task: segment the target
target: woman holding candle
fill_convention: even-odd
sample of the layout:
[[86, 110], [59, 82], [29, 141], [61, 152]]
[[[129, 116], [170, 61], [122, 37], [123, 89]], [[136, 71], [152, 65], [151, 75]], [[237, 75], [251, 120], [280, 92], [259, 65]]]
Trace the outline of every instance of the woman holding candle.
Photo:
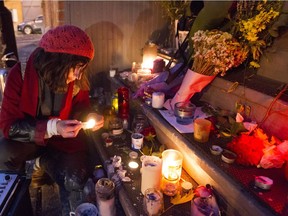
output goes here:
[[[71, 187], [80, 186], [85, 183], [90, 169], [87, 157], [87, 142], [85, 134], [82, 129], [83, 125], [82, 120], [89, 121], [85, 118], [91, 111], [89, 97], [89, 85], [85, 71], [88, 64], [94, 55], [94, 47], [88, 35], [78, 27], [69, 25], [64, 25], [48, 31], [41, 39], [38, 46], [29, 58], [25, 69], [18, 62], [9, 72], [7, 79], [0, 117], [0, 124], [4, 137], [0, 142], [0, 169], [21, 171], [26, 160], [37, 158], [35, 162], [35, 169], [32, 178], [32, 185], [39, 186], [49, 181], [43, 181], [43, 176], [50, 177], [64, 190], [68, 191]], [[97, 130], [103, 126], [104, 120], [102, 116], [95, 113], [93, 115], [96, 119], [95, 124], [92, 130]]]

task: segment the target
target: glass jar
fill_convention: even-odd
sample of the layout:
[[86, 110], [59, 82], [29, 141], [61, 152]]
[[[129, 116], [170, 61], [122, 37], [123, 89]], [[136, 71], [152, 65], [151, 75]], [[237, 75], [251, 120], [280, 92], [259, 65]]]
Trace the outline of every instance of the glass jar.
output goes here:
[[103, 128], [108, 130], [109, 128], [109, 124], [110, 120], [114, 118], [115, 116], [116, 118], [116, 114], [115, 109], [113, 106], [106, 106], [103, 113], [104, 119], [104, 123]]
[[163, 194], [158, 190], [154, 188], [149, 188], [145, 191], [144, 196], [143, 205], [145, 213], [150, 216], [156, 216], [161, 215], [162, 211], [163, 213], [164, 207]]
[[175, 113], [177, 123], [181, 124], [182, 125], [187, 125], [192, 123], [193, 121], [194, 114], [196, 109], [196, 106], [190, 102], [179, 102], [175, 104], [174, 111], [174, 115]]
[[123, 123], [122, 119], [118, 118], [119, 117], [115, 117], [111, 119], [110, 118], [109, 125], [109, 130], [111, 135], [114, 136], [121, 135], [123, 132]]
[[142, 114], [136, 114], [133, 119], [132, 124], [132, 129], [131, 127], [132, 132], [137, 133], [142, 133], [142, 132], [146, 126], [147, 128], [148, 126], [148, 122], [147, 117]]

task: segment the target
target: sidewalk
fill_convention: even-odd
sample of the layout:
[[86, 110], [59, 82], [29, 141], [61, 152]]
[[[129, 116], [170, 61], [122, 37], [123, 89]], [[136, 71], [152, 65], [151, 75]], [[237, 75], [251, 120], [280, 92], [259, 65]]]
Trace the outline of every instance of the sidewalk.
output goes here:
[[24, 62], [26, 62], [28, 58], [30, 55], [38, 45], [38, 43], [42, 36], [41, 34], [23, 35], [24, 34], [15, 33], [16, 35], [17, 50], [18, 50], [19, 61]]

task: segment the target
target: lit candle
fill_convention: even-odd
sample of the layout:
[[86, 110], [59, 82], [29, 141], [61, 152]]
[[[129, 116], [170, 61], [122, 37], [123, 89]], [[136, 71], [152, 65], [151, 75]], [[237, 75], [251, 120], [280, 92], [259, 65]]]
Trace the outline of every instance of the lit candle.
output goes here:
[[84, 122], [82, 123], [82, 127], [84, 130], [93, 128], [96, 124], [96, 120], [92, 118], [90, 119], [86, 122]]
[[179, 181], [181, 177], [183, 156], [182, 156], [181, 152], [171, 149], [167, 149], [169, 150], [165, 150], [162, 154], [162, 163], [163, 161], [162, 168], [162, 175], [161, 188], [164, 194], [168, 195], [169, 196], [173, 196], [177, 193], [179, 185]]
[[162, 108], [164, 103], [165, 98], [165, 94], [162, 92], [153, 92], [152, 95], [152, 107], [158, 109]]
[[128, 164], [128, 165], [131, 169], [135, 169], [139, 167], [139, 164], [138, 163], [134, 161], [130, 161]]

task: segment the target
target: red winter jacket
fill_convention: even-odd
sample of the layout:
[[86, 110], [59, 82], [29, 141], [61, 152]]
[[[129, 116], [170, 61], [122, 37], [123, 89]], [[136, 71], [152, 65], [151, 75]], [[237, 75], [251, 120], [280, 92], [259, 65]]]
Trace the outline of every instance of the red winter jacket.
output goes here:
[[[29, 134], [28, 139], [24, 140], [24, 142], [33, 142], [38, 145], [45, 146], [50, 146], [59, 150], [67, 152], [73, 152], [86, 149], [86, 147], [81, 136], [84, 133], [79, 133], [78, 137], [74, 138], [67, 138], [65, 139], [60, 136], [54, 136], [49, 139], [44, 139], [47, 127], [47, 120], [40, 120], [36, 109], [39, 107], [39, 77], [33, 66], [33, 53], [27, 63], [24, 79], [22, 78], [20, 62], [18, 63], [10, 69], [7, 78], [0, 116], [0, 127], [3, 131], [4, 136], [9, 139], [19, 140], [17, 136], [13, 137], [9, 136], [9, 131], [18, 121], [18, 125], [23, 125], [23, 130], [28, 130]], [[77, 110], [82, 112], [88, 108], [90, 108], [89, 91], [84, 91], [80, 90], [78, 94], [73, 97], [72, 95], [74, 82], [70, 82], [67, 93], [63, 99], [61, 111], [59, 116], [52, 116], [64, 120], [73, 118], [72, 113], [77, 113]], [[22, 132], [23, 135], [26, 132]], [[21, 132], [21, 127], [19, 131]]]

